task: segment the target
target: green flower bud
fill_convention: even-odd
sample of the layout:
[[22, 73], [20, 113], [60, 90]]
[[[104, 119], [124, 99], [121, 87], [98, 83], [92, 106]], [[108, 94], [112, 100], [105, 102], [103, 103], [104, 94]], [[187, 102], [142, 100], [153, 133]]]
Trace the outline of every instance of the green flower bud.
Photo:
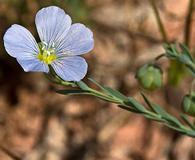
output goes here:
[[184, 96], [182, 103], [182, 107], [184, 112], [189, 115], [195, 117], [195, 92], [193, 92], [193, 93], [189, 95], [189, 94]]
[[162, 72], [160, 68], [158, 66], [150, 64], [147, 64], [143, 66], [137, 71], [136, 78], [137, 78], [140, 85], [145, 89], [152, 91], [161, 87], [162, 85]]

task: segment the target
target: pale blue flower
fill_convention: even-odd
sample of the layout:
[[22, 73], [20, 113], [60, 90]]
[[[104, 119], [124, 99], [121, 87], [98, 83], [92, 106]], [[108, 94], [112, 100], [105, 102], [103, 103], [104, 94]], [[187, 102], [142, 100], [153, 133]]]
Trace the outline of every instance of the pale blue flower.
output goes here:
[[72, 22], [70, 17], [61, 9], [55, 6], [49, 6], [51, 7], [44, 8], [39, 11], [38, 12], [35, 19], [36, 26], [41, 42], [37, 43], [35, 39], [32, 35], [27, 29], [22, 26], [15, 24], [10, 27], [6, 32], [4, 36], [4, 42], [5, 48], [9, 55], [17, 59], [18, 62], [26, 72], [30, 71], [41, 72], [49, 73], [49, 64], [53, 68], [57, 75], [66, 81], [79, 81], [86, 75], [87, 71], [87, 64], [84, 58], [79, 56], [92, 50], [94, 45], [93, 34], [90, 30], [82, 24], [77, 23], [71, 25]]

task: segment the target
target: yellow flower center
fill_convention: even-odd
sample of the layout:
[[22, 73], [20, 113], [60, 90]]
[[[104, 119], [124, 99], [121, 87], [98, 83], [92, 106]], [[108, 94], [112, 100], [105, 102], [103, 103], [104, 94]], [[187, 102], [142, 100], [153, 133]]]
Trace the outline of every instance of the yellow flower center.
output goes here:
[[40, 52], [37, 56], [37, 58], [41, 61], [42, 61], [47, 64], [50, 64], [57, 58], [55, 54], [47, 55], [46, 56], [41, 54]]
[[55, 54], [55, 50], [54, 48], [46, 49], [45, 45], [42, 43], [40, 43], [39, 46], [39, 52], [37, 56], [38, 59], [46, 64], [48, 64], [48, 65], [52, 63], [53, 61], [57, 59], [56, 52]]

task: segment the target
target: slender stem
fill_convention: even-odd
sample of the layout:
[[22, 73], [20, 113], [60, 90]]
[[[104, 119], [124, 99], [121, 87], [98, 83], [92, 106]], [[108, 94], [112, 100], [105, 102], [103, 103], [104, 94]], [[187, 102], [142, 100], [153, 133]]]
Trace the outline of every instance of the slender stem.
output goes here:
[[[109, 102], [117, 104], [119, 107], [128, 111], [133, 112], [140, 114], [146, 118], [157, 121], [164, 124], [166, 126], [179, 132], [179, 133], [187, 135], [191, 137], [195, 137], [195, 130], [191, 127], [187, 127], [180, 122], [175, 116], [171, 115], [162, 109], [154, 110], [150, 110], [143, 106], [138, 102], [135, 100], [132, 101], [132, 98], [128, 97], [126, 97], [127, 99], [128, 100], [121, 98], [115, 94], [98, 91], [88, 86], [83, 82], [82, 81], [82, 86], [84, 86], [85, 87], [81, 87], [81, 83], [79, 86], [79, 83], [75, 83], [76, 86], [74, 87], [79, 87], [81, 90], [86, 91], [88, 95], [92, 95], [93, 96]], [[61, 80], [60, 82], [59, 80], [59, 84], [64, 85], [65, 81]], [[129, 103], [125, 102], [128, 101], [129, 101]], [[103, 85], [102, 88], [104, 89]]]
[[184, 32], [185, 36], [184, 34], [185, 38], [185, 43], [189, 48], [190, 42], [190, 38], [192, 23], [192, 17], [194, 0], [189, 0], [188, 12], [187, 15], [185, 23], [185, 28]]
[[[149, 119], [157, 121], [162, 123], [166, 126], [179, 132], [183, 134], [187, 135], [191, 137], [195, 137], [195, 131], [193, 129], [189, 128], [188, 128], [181, 123], [179, 121], [179, 125], [177, 126], [172, 125], [172, 124], [165, 119], [161, 117], [162, 116], [158, 114], [150, 111], [148, 109], [146, 112], [142, 112], [139, 114], [141, 114], [145, 117]], [[92, 89], [93, 90], [90, 90], [89, 94], [101, 99], [117, 104], [118, 104], [119, 107], [128, 111], [136, 111], [133, 107], [132, 109], [131, 106], [124, 105], [122, 101], [118, 100], [117, 102], [116, 99], [113, 98], [113, 99], [106, 95], [101, 93], [102, 92], [96, 91]], [[137, 110], [138, 114], [139, 112], [139, 110]], [[95, 91], [95, 93], [92, 92]], [[99, 96], [100, 95], [102, 96]]]
[[157, 7], [155, 3], [155, 0], [149, 0], [150, 3], [155, 15], [158, 25], [158, 26], [163, 38], [163, 41], [166, 43], [168, 43], [168, 40], [164, 25], [163, 25], [159, 12]]

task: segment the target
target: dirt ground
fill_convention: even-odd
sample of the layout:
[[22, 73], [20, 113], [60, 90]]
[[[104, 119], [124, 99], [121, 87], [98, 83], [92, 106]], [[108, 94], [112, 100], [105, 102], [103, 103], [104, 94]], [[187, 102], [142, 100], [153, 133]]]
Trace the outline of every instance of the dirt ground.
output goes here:
[[[62, 87], [53, 84], [46, 79], [42, 73], [25, 73], [13, 58], [9, 57], [6, 53], [2, 42], [0, 45], [1, 54], [0, 52], [0, 160], [75, 160], [195, 160], [195, 140], [177, 133], [156, 122], [149, 121], [139, 115], [130, 113], [119, 108], [114, 104], [110, 104], [89, 96], [65, 96], [57, 94], [55, 90]], [[2, 38], [6, 30], [10, 25], [15, 23], [23, 25], [33, 32], [33, 34], [37, 37], [36, 29], [34, 23], [34, 18], [37, 11], [44, 6], [56, 5], [62, 8], [72, 16], [74, 22], [80, 22], [84, 23], [93, 31], [95, 40], [95, 46], [92, 52], [84, 55], [89, 65], [88, 74], [84, 80], [88, 83], [87, 77], [90, 77], [103, 84], [117, 89], [126, 95], [134, 97], [141, 102], [143, 102], [140, 95], [141, 90], [134, 76], [138, 67], [148, 62], [164, 51], [162, 46], [163, 42], [152, 9], [147, 0], [43, 0], [0, 0], [0, 36]], [[174, 41], [181, 42], [183, 38], [184, 23], [188, 5], [188, 0], [158, 0], [157, 4], [170, 41]], [[184, 79], [179, 86], [173, 87], [166, 85], [167, 75], [164, 73], [164, 88], [152, 93], [147, 93], [152, 100], [165, 107], [165, 109], [173, 113], [178, 113], [180, 109], [181, 98], [188, 90], [191, 78]], [[169, 63], [166, 59], [162, 59], [159, 63], [165, 72], [169, 68]], [[193, 49], [195, 46], [195, 23], [192, 29], [191, 44]]]

